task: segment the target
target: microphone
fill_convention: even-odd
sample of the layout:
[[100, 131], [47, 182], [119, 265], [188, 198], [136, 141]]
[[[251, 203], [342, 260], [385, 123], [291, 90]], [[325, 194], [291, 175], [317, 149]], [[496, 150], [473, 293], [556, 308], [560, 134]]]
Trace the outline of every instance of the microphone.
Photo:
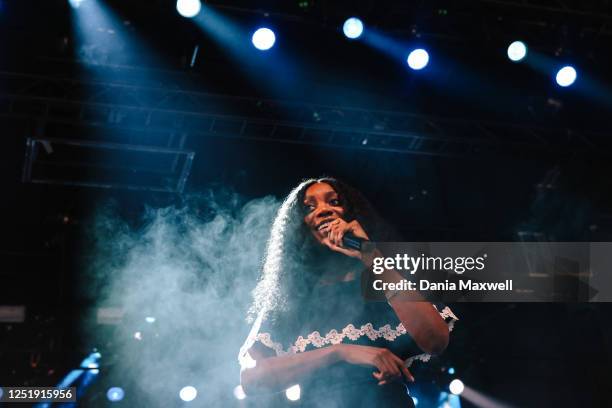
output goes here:
[[345, 248], [352, 249], [360, 251], [362, 250], [362, 246], [365, 242], [369, 242], [370, 241], [360, 238], [359, 238], [350, 233], [348, 233], [343, 236], [342, 240], [342, 244]]

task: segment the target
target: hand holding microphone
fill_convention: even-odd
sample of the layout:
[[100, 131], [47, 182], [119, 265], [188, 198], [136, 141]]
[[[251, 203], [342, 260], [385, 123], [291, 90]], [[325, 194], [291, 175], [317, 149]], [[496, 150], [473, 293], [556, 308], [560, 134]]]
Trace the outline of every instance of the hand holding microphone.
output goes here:
[[337, 218], [324, 226], [321, 230], [328, 233], [327, 238], [323, 240], [324, 244], [333, 250], [358, 259], [362, 259], [361, 245], [365, 241], [369, 241], [369, 238], [365, 231], [356, 219], [348, 223], [341, 218]]
[[362, 251], [362, 245], [368, 240], [357, 237], [351, 233], [350, 232], [345, 234], [342, 238], [342, 246], [349, 249], [354, 249], [360, 251]]

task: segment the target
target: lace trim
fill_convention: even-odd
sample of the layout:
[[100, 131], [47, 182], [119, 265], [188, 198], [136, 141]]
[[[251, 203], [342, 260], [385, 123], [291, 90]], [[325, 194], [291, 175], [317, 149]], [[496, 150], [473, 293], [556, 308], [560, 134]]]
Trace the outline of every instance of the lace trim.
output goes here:
[[[446, 306], [442, 311], [438, 311], [440, 315], [447, 323], [450, 333], [453, 329], [455, 324], [459, 319], [456, 316], [448, 306]], [[450, 318], [451, 320], [449, 321], [446, 320]], [[436, 308], [434, 304], [434, 309], [435, 307], [437, 311], [437, 306]]]
[[320, 348], [329, 344], [339, 344], [346, 338], [354, 341], [363, 336], [366, 336], [373, 341], [381, 337], [389, 341], [394, 341], [397, 337], [406, 333], [406, 330], [401, 322], [394, 330], [389, 324], [383, 326], [376, 330], [370, 322], [357, 329], [353, 324], [349, 324], [339, 332], [334, 329], [327, 333], [323, 338], [318, 331], [311, 332], [307, 337], [299, 336], [293, 345], [284, 351], [282, 344], [273, 341], [269, 333], [260, 333], [256, 336], [255, 341], [259, 341], [266, 346], [273, 349], [278, 356], [303, 352], [310, 343], [315, 347]]
[[424, 353], [422, 354], [416, 355], [409, 358], [405, 360], [405, 363], [406, 367], [410, 367], [414, 361], [415, 361], [419, 360], [423, 362], [427, 362], [432, 358], [431, 354]]
[[[389, 341], [393, 341], [400, 336], [407, 333], [402, 323], [398, 324], [394, 330], [389, 324], [383, 326], [376, 330], [370, 322], [357, 329], [352, 323], [343, 328], [341, 333], [334, 329], [327, 333], [323, 338], [318, 331], [311, 332], [307, 337], [299, 336], [293, 345], [289, 347], [285, 350], [282, 344], [272, 340], [270, 333], [258, 333], [250, 343], [251, 346], [255, 341], [259, 341], [264, 345], [274, 350], [278, 356], [289, 354], [295, 354], [299, 352], [304, 352], [307, 346], [311, 344], [315, 347], [320, 348], [330, 344], [339, 344], [346, 338], [354, 341], [363, 336], [366, 336], [373, 341], [381, 337]], [[452, 331], [454, 324], [458, 319], [449, 307], [445, 307], [442, 311], [438, 311], [440, 315], [445, 321], [450, 318], [451, 320], [447, 322], [450, 331]], [[420, 360], [427, 363], [432, 355], [424, 353], [419, 355], [413, 356], [406, 360], [408, 367], [414, 360]]]

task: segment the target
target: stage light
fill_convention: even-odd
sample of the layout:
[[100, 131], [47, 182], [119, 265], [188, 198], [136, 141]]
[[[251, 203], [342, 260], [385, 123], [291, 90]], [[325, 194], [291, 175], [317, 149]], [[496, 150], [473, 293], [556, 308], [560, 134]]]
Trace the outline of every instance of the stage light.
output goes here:
[[201, 10], [201, 0], [177, 0], [176, 7], [179, 14], [184, 17], [189, 18], [195, 17]]
[[345, 36], [350, 39], [357, 39], [362, 35], [363, 31], [363, 24], [360, 19], [355, 17], [351, 17], [346, 20], [343, 25], [343, 31]]
[[246, 395], [241, 385], [239, 385], [234, 388], [233, 393], [236, 399], [241, 400], [245, 399], [246, 397]]
[[300, 391], [300, 386], [296, 384], [286, 390], [286, 397], [291, 401], [296, 401], [300, 399], [301, 389]]
[[571, 66], [565, 66], [559, 70], [556, 75], [556, 81], [559, 86], [563, 87], [567, 87], [573, 84], [577, 77], [577, 73], [575, 69]]
[[155, 322], [156, 320], [156, 318], [151, 316], [149, 316], [145, 318], [145, 320], [146, 322], [151, 324]]
[[407, 62], [410, 68], [414, 70], [420, 70], [426, 67], [429, 61], [429, 56], [426, 50], [422, 49], [416, 49], [411, 51], [407, 59]]
[[455, 373], [455, 369], [452, 367], [451, 366], [448, 370], [448, 374], [453, 375]]
[[449, 385], [449, 390], [450, 390], [452, 394], [459, 395], [463, 392], [464, 388], [464, 385], [461, 380], [457, 379], [453, 379]]
[[265, 51], [272, 48], [275, 42], [275, 34], [271, 29], [263, 27], [258, 29], [253, 33], [252, 38], [252, 42], [255, 47], [260, 50]]
[[191, 386], [185, 386], [180, 390], [179, 395], [180, 399], [186, 402], [189, 402], [195, 399], [197, 395], [197, 391], [195, 387]]
[[112, 387], [107, 391], [106, 395], [108, 400], [112, 402], [114, 402], [121, 401], [124, 397], [125, 394], [123, 389], [119, 387]]
[[69, 4], [72, 5], [70, 6], [76, 9], [80, 7], [81, 3], [83, 3], [84, 0], [69, 0]]
[[507, 53], [509, 59], [514, 62], [518, 62], [525, 58], [527, 51], [527, 47], [523, 42], [519, 41], [514, 41], [508, 46]]
[[81, 363], [80, 367], [83, 368], [95, 369], [99, 368], [99, 364], [98, 361], [101, 357], [100, 353], [96, 351], [94, 351], [84, 359]]

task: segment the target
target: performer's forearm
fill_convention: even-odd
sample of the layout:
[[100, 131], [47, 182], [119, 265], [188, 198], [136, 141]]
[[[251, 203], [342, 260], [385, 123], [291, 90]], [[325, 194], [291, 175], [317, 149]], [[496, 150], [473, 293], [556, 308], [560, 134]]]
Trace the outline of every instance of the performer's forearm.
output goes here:
[[[434, 354], [439, 354], [447, 347], [449, 339], [449, 331], [447, 325], [430, 302], [426, 301], [424, 297], [417, 291], [398, 291], [386, 293], [389, 303], [395, 312], [397, 316], [420, 349], [427, 353]], [[402, 275], [394, 269], [385, 269], [383, 274], [385, 282], [393, 283], [397, 283], [404, 279]], [[374, 257], [383, 255], [376, 249], [364, 259], [368, 267], [371, 267], [371, 262]]]
[[247, 394], [254, 394], [264, 392], [271, 392], [282, 391], [298, 383], [319, 369], [329, 366], [339, 361], [340, 357], [337, 347], [332, 346], [306, 352], [281, 356], [259, 359], [256, 366], [251, 368], [245, 369], [241, 372], [241, 383], [244, 389]]
[[416, 301], [409, 299], [402, 295], [391, 298], [390, 303], [396, 314], [419, 348], [427, 353], [434, 354], [439, 354], [445, 350], [449, 341], [449, 329], [434, 307], [429, 302], [423, 301]]

